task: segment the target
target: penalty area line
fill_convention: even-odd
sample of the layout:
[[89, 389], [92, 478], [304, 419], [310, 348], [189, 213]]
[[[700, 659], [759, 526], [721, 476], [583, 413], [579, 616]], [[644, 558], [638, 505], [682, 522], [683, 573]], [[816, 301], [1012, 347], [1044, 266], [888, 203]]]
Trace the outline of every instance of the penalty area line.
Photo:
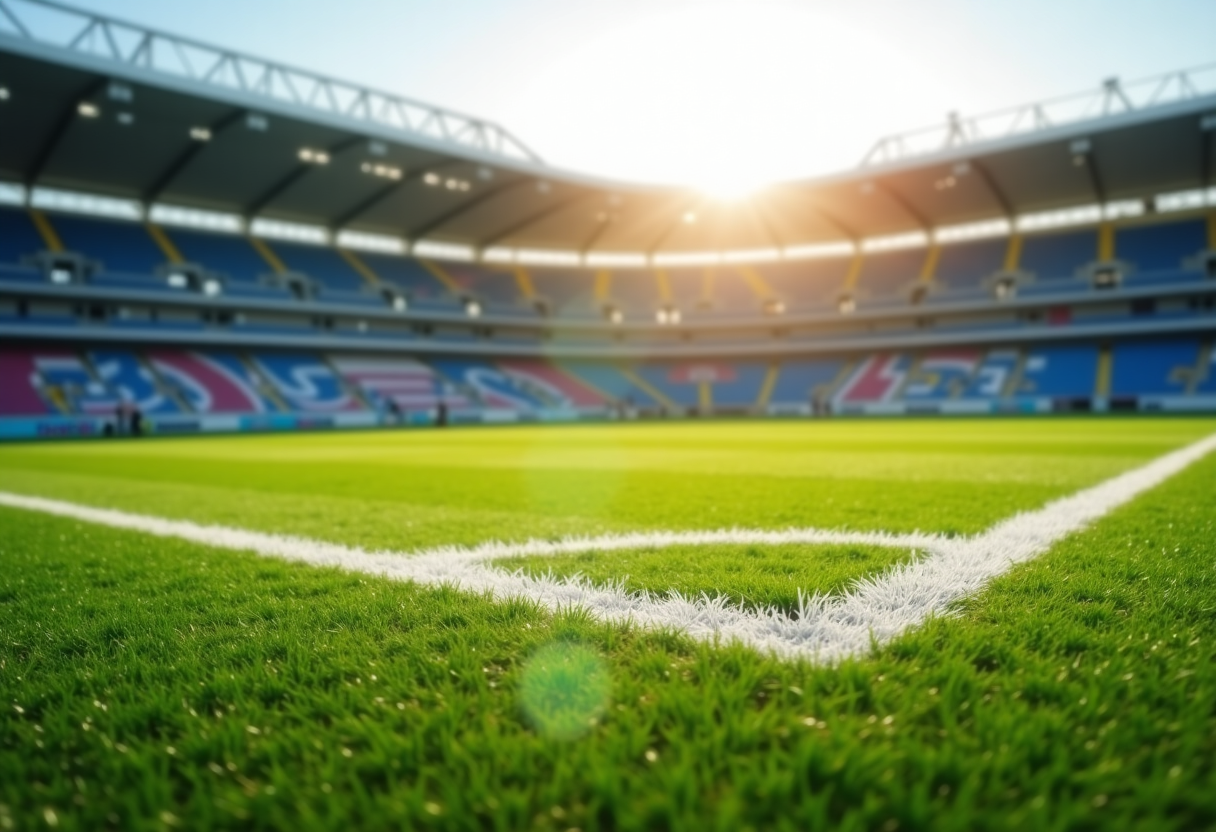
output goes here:
[[[1060, 539], [1088, 525], [1216, 450], [1215, 434], [1087, 489], [1001, 521], [981, 535], [959, 539], [927, 534], [895, 534], [807, 529], [636, 532], [550, 541], [532, 540], [517, 544], [493, 542], [472, 546], [443, 546], [410, 553], [380, 552], [304, 538], [156, 517], [0, 491], [0, 505], [207, 545], [434, 586], [447, 585], [471, 592], [487, 592], [497, 599], [527, 597], [552, 610], [579, 605], [603, 620], [674, 629], [703, 640], [735, 641], [780, 657], [830, 663], [869, 652], [874, 643], [883, 644], [978, 591], [1016, 565], [1043, 554]], [[926, 556], [861, 580], [842, 595], [804, 597], [795, 616], [776, 609], [749, 610], [726, 599], [626, 591], [622, 585], [596, 585], [581, 577], [532, 576], [488, 565], [494, 559], [584, 552], [722, 544], [864, 544], [924, 550]]]

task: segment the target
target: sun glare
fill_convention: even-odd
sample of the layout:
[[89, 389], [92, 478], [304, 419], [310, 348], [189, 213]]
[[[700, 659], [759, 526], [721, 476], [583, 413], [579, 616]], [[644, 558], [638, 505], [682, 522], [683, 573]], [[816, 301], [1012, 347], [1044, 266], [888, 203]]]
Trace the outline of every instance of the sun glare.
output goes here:
[[[512, 106], [514, 125], [543, 144], [567, 149], [558, 164], [624, 178], [691, 186], [715, 198], [740, 199], [772, 181], [854, 165], [866, 151], [868, 141], [897, 126], [924, 121], [926, 114], [911, 92], [929, 81], [901, 45], [890, 43], [840, 17], [832, 7], [811, 8], [788, 0], [730, 0], [637, 12], [603, 32], [569, 45]], [[892, 97], [892, 82], [904, 92]]]

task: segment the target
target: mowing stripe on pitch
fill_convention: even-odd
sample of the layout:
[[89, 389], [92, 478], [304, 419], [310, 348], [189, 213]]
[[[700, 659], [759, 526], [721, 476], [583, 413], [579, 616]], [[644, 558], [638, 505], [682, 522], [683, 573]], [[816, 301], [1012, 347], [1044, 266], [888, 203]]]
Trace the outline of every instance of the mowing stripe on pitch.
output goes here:
[[[413, 553], [376, 552], [308, 539], [147, 516], [0, 491], [0, 504], [214, 546], [434, 585], [444, 584], [501, 598], [528, 597], [552, 609], [580, 605], [604, 620], [632, 621], [643, 626], [675, 628], [703, 640], [734, 640], [780, 656], [831, 662], [868, 651], [874, 642], [884, 643], [976, 591], [1017, 564], [1040, 555], [1061, 538], [1084, 527], [1216, 449], [1216, 434], [1088, 489], [1003, 521], [981, 535], [962, 539], [920, 534], [898, 535], [807, 529], [777, 531], [643, 532], [514, 544], [492, 542], [473, 547], [446, 546]], [[793, 617], [775, 609], [748, 610], [723, 598], [688, 598], [675, 593], [628, 592], [620, 585], [601, 587], [581, 578], [535, 577], [486, 565], [493, 558], [687, 545], [852, 543], [924, 549], [927, 556], [860, 581], [844, 595], [805, 597]]]

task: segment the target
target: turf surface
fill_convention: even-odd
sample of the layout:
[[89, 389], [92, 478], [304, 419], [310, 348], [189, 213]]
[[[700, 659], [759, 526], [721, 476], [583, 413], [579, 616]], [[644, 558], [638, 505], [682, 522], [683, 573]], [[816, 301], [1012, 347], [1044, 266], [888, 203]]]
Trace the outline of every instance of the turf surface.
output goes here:
[[[508, 603], [286, 563], [12, 510], [0, 510], [0, 686], [0, 828], [582, 828], [804, 828], [877, 829], [1089, 828], [1200, 829], [1216, 825], [1216, 578], [1211, 489], [1216, 461], [1209, 458], [994, 583], [951, 618], [934, 621], [870, 656], [830, 669], [772, 660], [743, 648], [694, 643], [676, 634], [597, 624], [575, 611], [554, 616], [523, 602]], [[1075, 420], [641, 426], [331, 435], [0, 447], [0, 488], [158, 514], [404, 550], [444, 543], [588, 533], [615, 529], [815, 526], [970, 532], [1131, 467], [1216, 429], [1212, 420]], [[692, 582], [746, 595], [730, 551], [662, 560], [643, 551], [627, 553], [620, 575], [604, 558], [552, 564], [611, 580]], [[823, 553], [809, 546], [788, 566], [806, 580], [839, 586]]]

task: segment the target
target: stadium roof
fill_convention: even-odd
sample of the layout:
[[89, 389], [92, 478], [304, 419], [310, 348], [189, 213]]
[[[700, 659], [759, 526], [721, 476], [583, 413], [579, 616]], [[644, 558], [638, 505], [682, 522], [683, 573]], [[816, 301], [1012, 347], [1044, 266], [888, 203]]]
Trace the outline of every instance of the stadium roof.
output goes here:
[[1216, 65], [1127, 85], [1111, 80], [1093, 93], [1034, 104], [881, 140], [858, 168], [835, 175], [775, 185], [743, 201], [718, 201], [689, 189], [616, 182], [550, 167], [518, 138], [490, 122], [42, 0], [0, 0], [0, 178], [35, 187], [74, 189], [125, 198], [397, 237], [469, 247], [476, 255], [500, 249], [659, 256], [717, 252], [750, 253], [758, 258], [799, 247], [890, 238], [1080, 206], [1149, 199], [1159, 193], [1210, 186], [1216, 159]]

